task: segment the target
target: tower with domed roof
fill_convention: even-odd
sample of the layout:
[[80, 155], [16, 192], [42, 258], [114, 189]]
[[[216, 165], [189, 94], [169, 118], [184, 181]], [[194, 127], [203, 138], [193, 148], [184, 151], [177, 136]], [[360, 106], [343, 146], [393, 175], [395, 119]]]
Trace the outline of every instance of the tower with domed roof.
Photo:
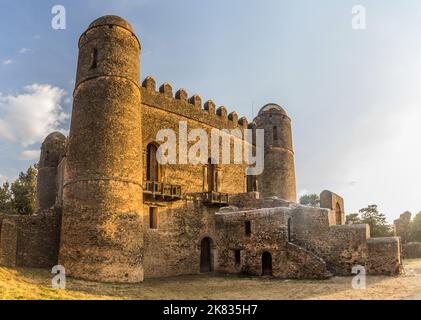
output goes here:
[[284, 109], [280, 106], [273, 103], [269, 103], [262, 107], [254, 121], [257, 129], [264, 129], [265, 144], [264, 149], [265, 154], [264, 171], [260, 177], [259, 190], [263, 197], [277, 197], [286, 201], [297, 202], [295, 173], [294, 156], [292, 137], [291, 120]]

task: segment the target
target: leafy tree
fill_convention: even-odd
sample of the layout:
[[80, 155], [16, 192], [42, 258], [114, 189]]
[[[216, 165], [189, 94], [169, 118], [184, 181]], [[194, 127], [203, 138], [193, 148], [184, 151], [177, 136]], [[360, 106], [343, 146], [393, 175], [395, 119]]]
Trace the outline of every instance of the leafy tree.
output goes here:
[[12, 203], [15, 213], [23, 215], [30, 215], [34, 213], [35, 209], [35, 195], [36, 191], [37, 171], [36, 167], [30, 166], [26, 173], [21, 172], [18, 179], [11, 184], [11, 189], [13, 196]]
[[352, 214], [346, 215], [346, 224], [361, 224], [362, 222], [360, 218], [358, 213], [354, 213]]
[[320, 207], [320, 199], [319, 195], [315, 194], [307, 194], [309, 195], [304, 195], [301, 197], [300, 198], [299, 203], [303, 205], [315, 207]]
[[370, 205], [366, 208], [360, 209], [359, 213], [361, 216], [361, 223], [370, 225], [371, 237], [378, 237], [391, 236], [393, 235], [393, 231], [390, 226], [387, 222], [386, 217], [383, 213], [379, 212], [377, 205]]
[[6, 182], [2, 184], [4, 185], [0, 187], [0, 213], [8, 213], [8, 214], [13, 212], [12, 201], [12, 193], [10, 189], [10, 183]]
[[410, 241], [415, 242], [421, 242], [421, 212], [414, 217], [414, 218], [410, 225]]

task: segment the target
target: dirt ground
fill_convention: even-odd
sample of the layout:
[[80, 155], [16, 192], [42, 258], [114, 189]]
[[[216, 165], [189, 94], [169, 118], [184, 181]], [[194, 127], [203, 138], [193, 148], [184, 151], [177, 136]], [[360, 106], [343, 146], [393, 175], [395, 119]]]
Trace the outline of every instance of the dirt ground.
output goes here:
[[105, 284], [71, 279], [67, 279], [67, 285], [66, 290], [56, 290], [51, 288], [51, 280], [52, 276], [48, 271], [32, 269], [14, 269], [0, 268], [0, 299], [138, 299], [142, 300], [149, 299], [253, 299], [276, 300], [302, 299], [355, 300], [386, 299], [412, 299], [421, 300], [421, 259], [405, 261], [406, 274], [398, 277], [375, 276], [367, 278], [366, 289], [354, 290], [351, 285], [352, 277], [335, 277], [327, 280], [313, 281], [306, 281], [267, 279], [241, 276], [199, 275], [147, 280], [140, 284], [131, 285], [111, 284]]

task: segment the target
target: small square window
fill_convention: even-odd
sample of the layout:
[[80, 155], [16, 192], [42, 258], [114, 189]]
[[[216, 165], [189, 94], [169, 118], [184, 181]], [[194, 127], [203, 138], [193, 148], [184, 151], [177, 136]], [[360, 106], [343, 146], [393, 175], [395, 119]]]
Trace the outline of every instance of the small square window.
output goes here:
[[158, 227], [158, 208], [154, 207], [150, 207], [149, 210], [149, 216], [150, 228], [153, 229], [157, 229]]

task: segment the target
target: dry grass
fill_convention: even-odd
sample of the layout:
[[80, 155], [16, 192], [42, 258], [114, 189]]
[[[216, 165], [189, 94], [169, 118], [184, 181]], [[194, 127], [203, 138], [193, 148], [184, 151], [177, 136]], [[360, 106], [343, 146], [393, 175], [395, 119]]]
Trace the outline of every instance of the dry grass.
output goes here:
[[161, 279], [152, 279], [140, 284], [130, 285], [96, 283], [87, 281], [67, 279], [67, 290], [55, 290], [51, 288], [51, 275], [48, 271], [32, 269], [14, 269], [0, 268], [0, 299], [142, 299], [239, 299], [333, 299], [337, 300], [350, 299], [421, 299], [421, 259], [416, 260], [408, 260], [404, 263], [407, 270], [406, 275], [398, 277], [368, 277], [366, 290], [355, 290], [351, 288], [351, 277], [335, 277], [329, 280], [315, 281], [296, 281], [233, 276], [209, 275], [186, 276]]

